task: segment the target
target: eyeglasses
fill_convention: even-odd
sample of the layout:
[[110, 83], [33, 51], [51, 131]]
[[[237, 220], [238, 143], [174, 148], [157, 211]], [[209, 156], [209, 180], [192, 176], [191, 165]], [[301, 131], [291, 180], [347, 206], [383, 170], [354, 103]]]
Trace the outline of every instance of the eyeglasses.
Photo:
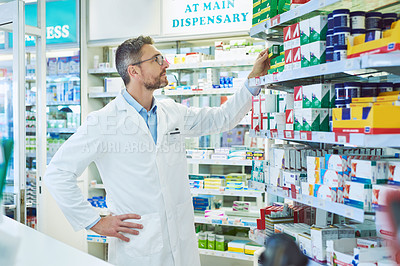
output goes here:
[[162, 55], [157, 55], [149, 59], [145, 60], [132, 64], [131, 64], [132, 66], [141, 64], [142, 63], [147, 61], [154, 60], [156, 62], [161, 66], [162, 66], [165, 60], [164, 56]]

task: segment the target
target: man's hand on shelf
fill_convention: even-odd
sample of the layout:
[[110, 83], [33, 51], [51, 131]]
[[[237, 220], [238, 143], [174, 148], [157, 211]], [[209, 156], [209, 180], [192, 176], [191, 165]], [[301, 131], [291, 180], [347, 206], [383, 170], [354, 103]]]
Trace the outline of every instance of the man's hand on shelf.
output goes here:
[[270, 69], [270, 60], [268, 57], [268, 49], [266, 49], [260, 53], [257, 58], [255, 62], [251, 72], [248, 76], [249, 79], [252, 78], [266, 75], [268, 70]]
[[126, 233], [134, 235], [139, 235], [139, 230], [134, 230], [131, 228], [143, 229], [143, 225], [135, 223], [128, 222], [124, 222], [124, 220], [131, 219], [141, 219], [141, 216], [136, 214], [125, 214], [121, 215], [111, 216], [111, 215], [101, 218], [98, 223], [97, 223], [90, 229], [100, 235], [118, 238], [128, 243], [130, 239], [122, 234], [120, 233]]

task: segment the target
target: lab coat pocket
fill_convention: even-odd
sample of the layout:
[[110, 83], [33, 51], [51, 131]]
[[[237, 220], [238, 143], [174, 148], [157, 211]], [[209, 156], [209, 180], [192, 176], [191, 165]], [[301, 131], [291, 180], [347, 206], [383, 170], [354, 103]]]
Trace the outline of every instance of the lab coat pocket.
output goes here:
[[192, 201], [187, 201], [187, 202], [177, 205], [177, 217], [180, 224], [179, 229], [179, 237], [183, 240], [189, 239], [193, 237], [195, 233], [194, 222], [193, 208]]
[[130, 242], [124, 242], [124, 247], [126, 253], [133, 257], [137, 257], [148, 256], [157, 253], [161, 251], [163, 247], [163, 242], [161, 230], [160, 217], [161, 216], [157, 213], [142, 215], [140, 220], [136, 220], [134, 219], [125, 221], [129, 222], [138, 223], [143, 225], [143, 229], [136, 229], [139, 231], [139, 235], [125, 234], [124, 235], [130, 238]]
[[167, 154], [166, 159], [168, 165], [171, 166], [179, 164], [186, 163], [186, 162], [182, 160], [182, 154], [183, 150], [185, 153], [185, 149], [184, 144], [180, 143], [169, 143], [165, 146]]

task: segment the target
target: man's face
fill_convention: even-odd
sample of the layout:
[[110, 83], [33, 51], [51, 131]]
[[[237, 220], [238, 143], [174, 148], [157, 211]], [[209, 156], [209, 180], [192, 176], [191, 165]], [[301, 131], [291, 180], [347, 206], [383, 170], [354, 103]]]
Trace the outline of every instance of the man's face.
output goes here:
[[140, 77], [143, 84], [148, 90], [155, 90], [164, 87], [168, 85], [168, 80], [166, 74], [166, 70], [169, 66], [168, 62], [164, 60], [161, 66], [157, 61], [156, 55], [161, 55], [161, 52], [156, 49], [153, 45], [145, 44], [141, 49], [142, 54], [141, 61], [146, 60], [153, 58], [153, 59], [142, 63], [138, 66], [141, 70]]

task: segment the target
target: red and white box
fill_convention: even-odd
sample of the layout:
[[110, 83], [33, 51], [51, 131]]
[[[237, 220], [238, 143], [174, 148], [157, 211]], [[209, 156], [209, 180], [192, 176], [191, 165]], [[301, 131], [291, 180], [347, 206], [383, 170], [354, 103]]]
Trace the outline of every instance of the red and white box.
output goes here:
[[291, 49], [287, 49], [289, 50], [285, 50], [285, 71], [288, 70], [292, 70], [293, 68], [293, 50]]
[[292, 69], [300, 69], [301, 67], [301, 47], [300, 46], [292, 48], [293, 59], [292, 60]]
[[290, 26], [291, 29], [292, 47], [292, 48], [296, 47], [300, 47], [300, 27], [299, 23], [296, 23]]
[[285, 115], [286, 120], [285, 124], [286, 124], [285, 128], [287, 129], [285, 130], [294, 130], [294, 113], [293, 109], [287, 109], [286, 112], [286, 117]]
[[303, 87], [301, 86], [296, 86], [298, 87], [294, 87], [294, 109], [302, 109], [302, 105], [303, 99], [302, 100], [303, 94]]
[[288, 26], [283, 29], [284, 39], [284, 50], [288, 50], [292, 48], [292, 35], [291, 26]]

